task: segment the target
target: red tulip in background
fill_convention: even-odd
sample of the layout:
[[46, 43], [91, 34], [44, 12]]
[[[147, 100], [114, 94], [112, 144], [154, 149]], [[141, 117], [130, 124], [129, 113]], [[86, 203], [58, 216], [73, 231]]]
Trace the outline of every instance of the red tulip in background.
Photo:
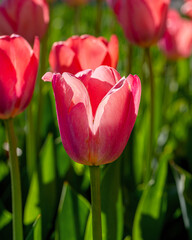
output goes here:
[[181, 8], [182, 13], [185, 15], [190, 17], [191, 19], [192, 17], [192, 0], [185, 0], [185, 2]]
[[68, 73], [58, 74], [46, 73], [43, 77], [43, 81], [52, 81], [52, 85], [55, 97], [58, 121], [61, 136], [64, 147], [69, 156], [75, 161], [87, 165], [97, 165], [109, 163], [117, 159], [120, 155], [126, 145], [135, 122], [138, 111], [140, 101], [141, 87], [140, 81], [137, 76], [129, 75], [126, 79], [125, 77], [121, 78], [120, 74], [113, 68], [106, 66], [101, 66], [93, 70], [89, 69], [78, 73], [75, 75]]
[[101, 37], [96, 38], [96, 37], [88, 35], [83, 35], [81, 36], [74, 36], [70, 38], [65, 41], [59, 42], [54, 43], [51, 50], [49, 58], [49, 62], [52, 69], [52, 71], [61, 73], [65, 72], [69, 72], [74, 74], [80, 71], [87, 69], [94, 69], [101, 65], [107, 65], [116, 68], [118, 59], [118, 40], [116, 36], [112, 35], [109, 43], [105, 38]]
[[15, 116], [22, 112], [27, 106], [31, 100], [35, 84], [38, 67], [39, 57], [39, 41], [37, 37], [35, 40], [33, 50], [25, 39], [17, 35], [12, 35], [10, 36], [0, 36], [0, 64], [1, 68], [0, 75], [0, 87], [1, 91], [0, 98], [0, 119], [7, 119]]
[[159, 47], [168, 58], [173, 59], [181, 58], [185, 58], [190, 56], [192, 52], [192, 21], [182, 18], [176, 10], [170, 10], [168, 14], [167, 25], [167, 27], [163, 37], [159, 42]]
[[148, 47], [157, 42], [162, 36], [164, 32], [165, 28], [167, 13], [170, 0], [107, 0], [108, 3], [112, 8], [117, 16], [118, 20], [122, 27], [126, 36], [131, 43], [136, 44], [142, 47]]
[[49, 9], [46, 0], [3, 0], [0, 6], [0, 35], [9, 35], [13, 33], [19, 34], [32, 44], [36, 35], [41, 39], [44, 35], [47, 29], [49, 21]]

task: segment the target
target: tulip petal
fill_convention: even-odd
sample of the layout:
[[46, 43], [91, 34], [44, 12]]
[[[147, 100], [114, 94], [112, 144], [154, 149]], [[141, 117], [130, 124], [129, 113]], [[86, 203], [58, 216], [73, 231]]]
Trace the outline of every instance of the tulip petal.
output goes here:
[[135, 122], [138, 110], [140, 100], [141, 88], [139, 77], [130, 75], [128, 78], [122, 78], [109, 92], [102, 101], [98, 107], [95, 117], [93, 132], [94, 135], [92, 141], [93, 141], [91, 154], [91, 158], [95, 159], [95, 165], [105, 164], [113, 161], [119, 157], [123, 150], [126, 145]]
[[112, 35], [109, 42], [108, 46], [108, 50], [111, 58], [111, 67], [116, 68], [117, 66], [118, 61], [119, 49], [118, 39], [116, 35]]
[[8, 14], [5, 8], [9, 5], [8, 1], [4, 2], [0, 8], [0, 35], [9, 35], [9, 34], [14, 32], [14, 23], [13, 21]]
[[48, 4], [44, 1], [34, 1], [24, 0], [26, 1], [21, 1], [19, 8], [17, 19], [18, 19], [18, 26], [17, 33], [23, 36], [32, 44], [34, 40], [34, 36], [39, 36], [39, 38], [43, 38], [42, 37], [45, 33], [48, 26], [49, 18], [49, 11]]
[[94, 69], [99, 66], [104, 64], [103, 63], [103, 62], [108, 52], [107, 48], [106, 47], [104, 43], [99, 40], [93, 37], [90, 37], [89, 35], [89, 37], [82, 39], [81, 40], [80, 46], [77, 53], [80, 64], [82, 69]]
[[28, 105], [31, 100], [33, 93], [36, 81], [37, 74], [38, 68], [38, 59], [37, 59], [35, 54], [33, 54], [28, 65], [25, 70], [24, 75], [23, 73], [22, 85], [20, 86], [20, 90], [22, 94], [18, 96], [18, 98], [15, 107], [17, 109], [19, 109], [19, 111], [15, 112], [15, 116], [16, 115], [24, 110]]
[[74, 74], [80, 71], [81, 69], [79, 62], [74, 52], [74, 51], [64, 44], [64, 42], [59, 42], [54, 44], [50, 53], [49, 58], [49, 62], [53, 71], [62, 73], [65, 72], [69, 72]]
[[74, 76], [67, 73], [62, 74], [64, 75], [55, 74], [53, 77], [52, 83], [55, 96], [57, 113], [59, 125], [60, 132], [63, 144], [66, 151], [72, 159], [76, 161], [81, 163], [88, 164], [89, 154], [89, 134], [92, 123], [92, 116], [91, 107], [88, 94], [86, 89], [81, 81]]
[[0, 64], [1, 68], [0, 75], [0, 87], [1, 91], [0, 98], [0, 118], [2, 119], [6, 119], [10, 117], [11, 117], [12, 110], [13, 111], [17, 96], [16, 95], [16, 91], [15, 86], [17, 81], [16, 77], [16, 73], [14, 67], [11, 62], [6, 52], [4, 52], [1, 48], [0, 50]]
[[93, 114], [94, 117], [99, 104], [104, 97], [115, 84], [121, 77], [118, 72], [114, 69], [105, 66], [101, 66], [97, 68], [96, 68], [88, 82], [87, 88], [90, 98]]

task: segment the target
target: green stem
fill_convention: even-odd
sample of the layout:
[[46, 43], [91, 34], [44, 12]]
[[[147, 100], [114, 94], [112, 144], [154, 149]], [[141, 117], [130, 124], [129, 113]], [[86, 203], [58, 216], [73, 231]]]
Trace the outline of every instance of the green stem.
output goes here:
[[101, 240], [102, 238], [101, 219], [101, 207], [100, 188], [100, 167], [98, 166], [91, 166], [89, 167], [90, 171], [90, 175], [91, 189], [91, 193], [92, 211], [92, 228], [93, 240]]
[[155, 86], [154, 79], [152, 66], [152, 62], [150, 54], [150, 48], [146, 48], [146, 55], [149, 71], [150, 89], [150, 124], [149, 147], [149, 155], [147, 163], [146, 180], [146, 182], [148, 182], [151, 176], [151, 163], [153, 155], [154, 139], [154, 113], [155, 89], [154, 84]]
[[79, 29], [80, 15], [80, 6], [74, 6], [74, 34], [77, 35], [79, 34]]
[[37, 118], [36, 127], [37, 125], [36, 132], [36, 143], [37, 153], [39, 152], [41, 139], [42, 118], [43, 102], [43, 82], [41, 78], [45, 74], [46, 70], [47, 49], [48, 36], [48, 30], [42, 41], [41, 46], [41, 52], [40, 63], [40, 67], [38, 77], [38, 98], [38, 103]]
[[13, 221], [12, 219], [13, 225], [13, 240], [22, 240], [23, 238], [22, 214], [22, 205], [21, 190], [20, 173], [19, 168], [19, 164], [16, 152], [16, 139], [14, 131], [13, 120], [14, 119], [7, 119], [9, 120], [5, 120], [5, 125], [7, 133], [9, 145], [10, 167], [11, 180], [12, 200], [12, 213]]
[[95, 35], [98, 36], [100, 35], [101, 31], [101, 27], [102, 13], [102, 6], [103, 0], [97, 0], [97, 11], [96, 22]]
[[30, 180], [32, 179], [32, 175], [34, 171], [36, 168], [36, 153], [35, 142], [34, 125], [33, 119], [32, 106], [32, 102], [31, 102], [27, 109], [27, 125], [26, 142], [26, 146], [27, 164], [27, 171], [29, 179]]
[[127, 66], [127, 70], [126, 74], [130, 74], [132, 70], [132, 59], [133, 51], [133, 47], [131, 43], [128, 43], [128, 59]]

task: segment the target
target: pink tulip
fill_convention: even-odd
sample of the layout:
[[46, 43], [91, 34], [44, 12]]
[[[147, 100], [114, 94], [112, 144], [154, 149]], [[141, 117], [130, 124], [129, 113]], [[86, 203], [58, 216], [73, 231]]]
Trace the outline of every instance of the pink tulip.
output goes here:
[[170, 0], [107, 0], [108, 3], [112, 8], [117, 16], [119, 22], [123, 29], [126, 36], [131, 43], [138, 45], [142, 47], [148, 47], [156, 43], [162, 36], [164, 32], [165, 28], [167, 12]]
[[74, 74], [80, 71], [87, 69], [94, 69], [101, 65], [107, 65], [116, 68], [118, 59], [118, 40], [116, 35], [112, 35], [109, 43], [105, 38], [101, 37], [97, 38], [93, 36], [87, 35], [83, 35], [81, 36], [74, 36], [62, 42], [57, 42], [53, 44], [50, 54], [49, 58], [49, 62], [51, 67], [54, 72], [58, 72], [62, 73], [65, 72], [69, 72]]
[[181, 10], [183, 14], [190, 17], [191, 19], [192, 17], [192, 0], [185, 0], [185, 3], [182, 5]]
[[0, 64], [1, 68], [0, 75], [0, 119], [6, 119], [14, 117], [23, 111], [27, 106], [31, 100], [35, 84], [36, 77], [38, 68], [39, 56], [39, 41], [36, 37], [35, 40], [33, 50], [28, 42], [23, 38], [17, 35], [13, 35], [9, 36], [0, 36]]
[[113, 68], [106, 66], [101, 66], [93, 70], [85, 70], [74, 75], [69, 73], [58, 74], [46, 73], [43, 77], [43, 81], [52, 81], [52, 85], [55, 97], [58, 121], [61, 136], [64, 147], [69, 156], [75, 161], [87, 165], [99, 165], [111, 162], [118, 158], [126, 145], [135, 122], [138, 111], [140, 101], [141, 87], [140, 81], [137, 76], [129, 75], [126, 79], [125, 77], [121, 78], [120, 74]]
[[168, 17], [166, 30], [163, 37], [159, 42], [159, 46], [160, 48], [167, 57], [171, 59], [186, 58], [190, 56], [192, 51], [192, 21], [182, 18], [176, 10], [170, 10], [168, 14]]
[[25, 38], [32, 44], [36, 35], [41, 39], [44, 35], [47, 29], [49, 21], [49, 9], [46, 0], [4, 0], [0, 5], [0, 35], [9, 35], [13, 33], [19, 34]]

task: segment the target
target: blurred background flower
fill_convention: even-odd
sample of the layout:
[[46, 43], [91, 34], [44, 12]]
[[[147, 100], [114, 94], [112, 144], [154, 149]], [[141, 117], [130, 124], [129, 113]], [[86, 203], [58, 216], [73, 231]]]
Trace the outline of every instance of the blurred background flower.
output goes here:
[[31, 44], [33, 43], [35, 35], [41, 39], [44, 35], [47, 29], [49, 21], [49, 8], [46, 0], [3, 0], [0, 6], [0, 35], [9, 35], [13, 33], [19, 34], [25, 38]]
[[190, 56], [192, 52], [192, 21], [182, 18], [179, 13], [175, 10], [171, 9], [168, 14], [167, 21], [166, 30], [163, 37], [162, 38], [159, 42], [159, 46], [160, 48], [167, 57], [171, 59], [186, 58]]
[[116, 68], [117, 66], [119, 49], [118, 48], [118, 40], [116, 35], [112, 35], [109, 42], [105, 38], [101, 37], [96, 38], [96, 37], [89, 35], [83, 35], [81, 36], [75, 36], [71, 37], [65, 41], [55, 42], [52, 47], [49, 57], [49, 61], [52, 71], [61, 73], [65, 72], [69, 72], [74, 74], [80, 71], [87, 69], [94, 69], [101, 65], [107, 65]]

